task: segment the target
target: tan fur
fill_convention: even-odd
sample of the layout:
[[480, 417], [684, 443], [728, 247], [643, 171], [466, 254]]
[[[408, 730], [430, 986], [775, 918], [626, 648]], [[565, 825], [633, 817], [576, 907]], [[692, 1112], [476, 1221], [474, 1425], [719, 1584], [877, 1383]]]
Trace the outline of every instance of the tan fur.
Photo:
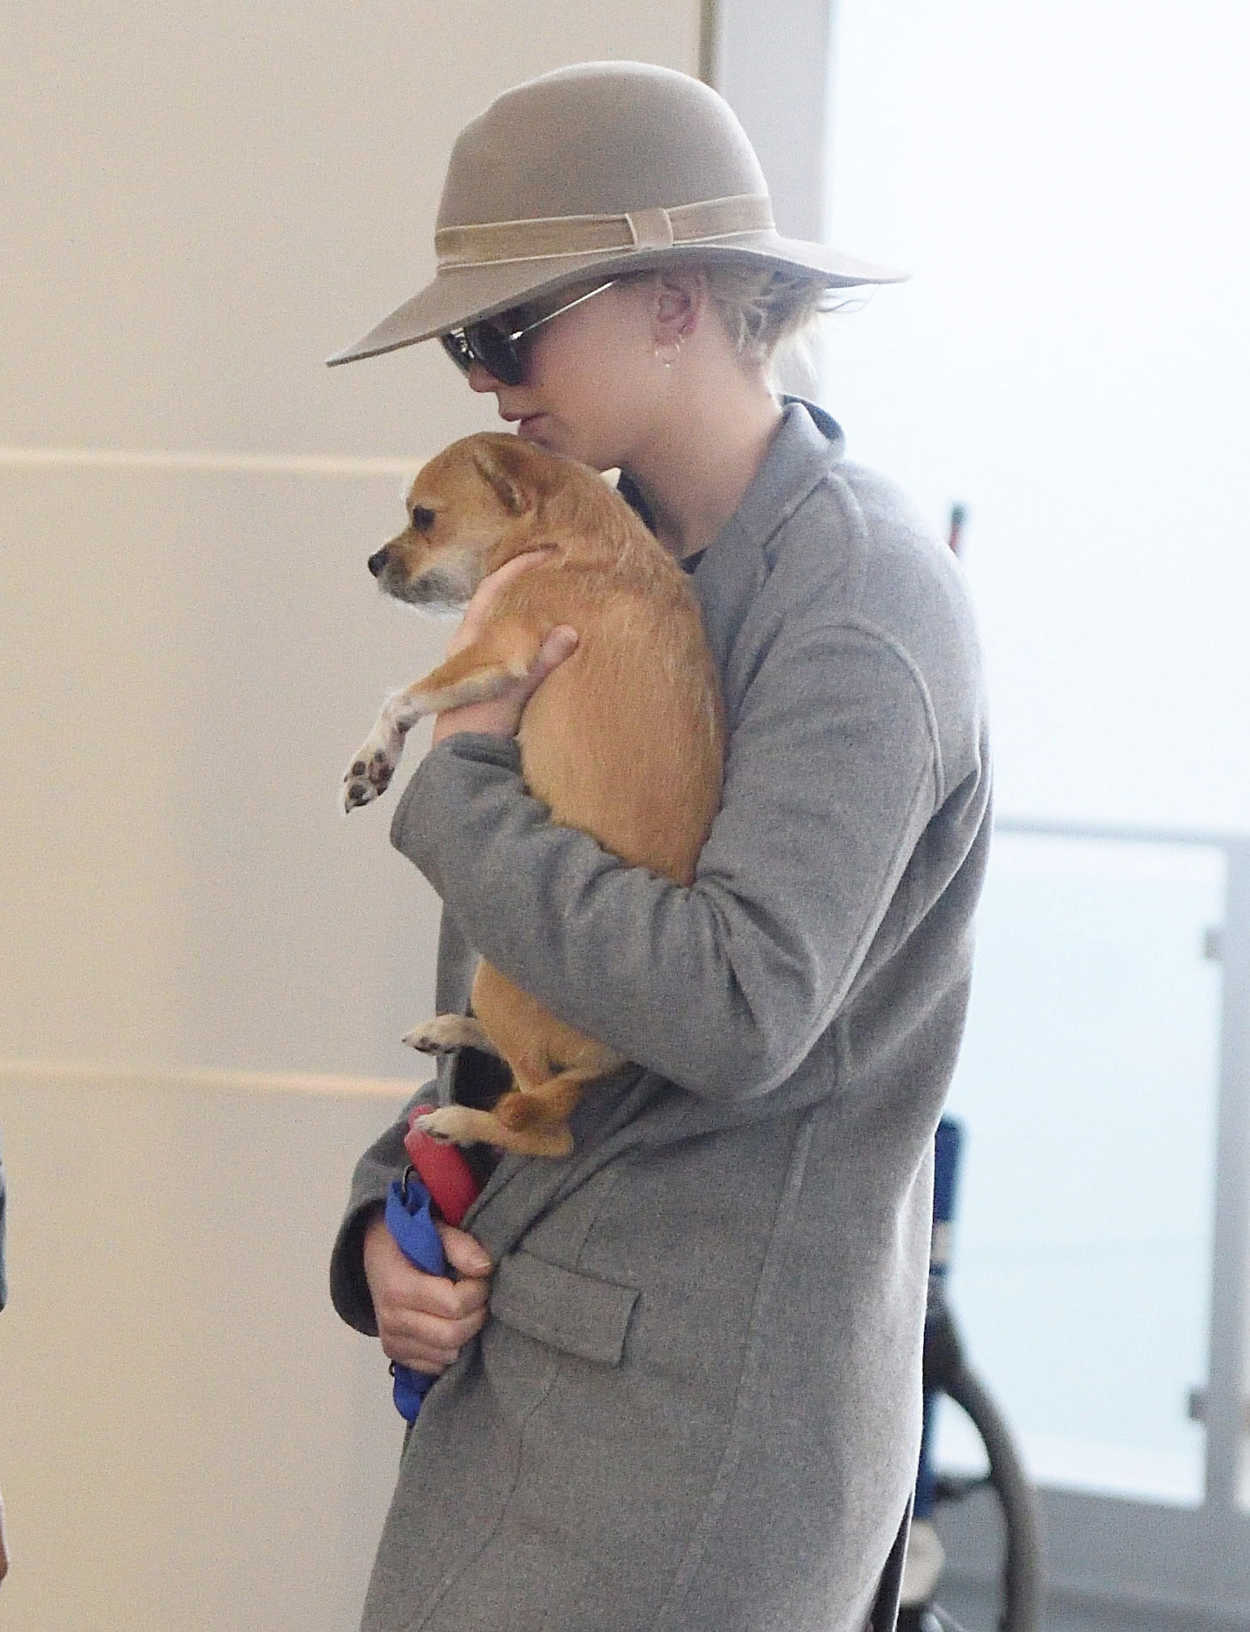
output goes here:
[[[562, 623], [578, 631], [578, 648], [539, 686], [525, 710], [518, 735], [526, 784], [560, 824], [582, 830], [631, 864], [689, 884], [720, 799], [724, 734], [716, 676], [688, 578], [632, 511], [593, 470], [510, 436], [478, 435], [453, 444], [421, 470], [409, 493], [411, 524], [376, 557], [382, 588], [414, 603], [467, 599], [483, 577], [524, 551], [550, 551], [500, 595], [477, 641], [389, 700], [344, 779], [348, 810], [386, 790], [408, 729], [423, 715], [496, 694], [528, 671], [548, 633]], [[620, 1056], [565, 1024], [484, 961], [474, 977], [473, 1020], [443, 1015], [408, 1036], [412, 1045], [434, 1053], [473, 1042], [503, 1056], [515, 1083], [490, 1112], [447, 1106], [421, 1121], [424, 1130], [462, 1143], [480, 1139], [523, 1154], [561, 1156], [573, 1148], [566, 1120], [588, 1082], [623, 1063]]]

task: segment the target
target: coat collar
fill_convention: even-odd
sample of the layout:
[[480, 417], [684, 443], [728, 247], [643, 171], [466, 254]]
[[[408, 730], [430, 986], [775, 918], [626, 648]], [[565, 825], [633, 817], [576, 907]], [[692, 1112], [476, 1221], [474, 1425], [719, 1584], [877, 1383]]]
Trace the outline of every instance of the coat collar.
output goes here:
[[692, 575], [714, 660], [728, 687], [730, 654], [736, 638], [772, 570], [779, 534], [795, 511], [844, 456], [841, 428], [822, 410], [799, 399], [786, 399], [782, 419], [765, 459], [738, 507], [700, 559]]
[[782, 419], [766, 457], [738, 507], [707, 552], [709, 558], [732, 540], [734, 548], [763, 552], [790, 515], [844, 455], [844, 436], [839, 426], [825, 410], [800, 398], [784, 397]]
[[[713, 550], [721, 550], [722, 541], [731, 537], [747, 547], [762, 548], [803, 498], [844, 455], [845, 441], [840, 427], [828, 412], [803, 398], [784, 396], [782, 419], [764, 462], [750, 484], [740, 504], [712, 545], [698, 556], [700, 562]], [[650, 528], [653, 521], [642, 495], [628, 475], [622, 473], [617, 490]]]

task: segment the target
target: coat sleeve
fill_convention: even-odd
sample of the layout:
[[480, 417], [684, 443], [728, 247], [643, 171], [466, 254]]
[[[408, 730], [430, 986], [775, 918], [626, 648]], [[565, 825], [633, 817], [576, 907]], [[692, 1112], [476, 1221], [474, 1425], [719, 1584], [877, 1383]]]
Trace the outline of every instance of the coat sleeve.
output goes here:
[[553, 824], [545, 807], [524, 791], [516, 744], [468, 734], [447, 738], [427, 755], [406, 789], [392, 825], [392, 842], [429, 878], [469, 944], [566, 1021], [701, 1097], [727, 1099], [761, 1095], [785, 1081], [838, 1012], [942, 791], [932, 706], [922, 679], [904, 651], [880, 632], [854, 625], [804, 627], [798, 618], [767, 649], [736, 709], [728, 746], [723, 801], [691, 886], [684, 887], [618, 860], [585, 834]]
[[408, 1161], [403, 1142], [409, 1127], [408, 1113], [417, 1103], [437, 1103], [433, 1083], [422, 1088], [409, 1103], [403, 1116], [384, 1132], [358, 1161], [353, 1175], [347, 1207], [333, 1247], [330, 1266], [330, 1297], [337, 1312], [346, 1323], [369, 1336], [377, 1336], [376, 1316], [363, 1267], [363, 1239], [365, 1228], [376, 1210], [384, 1204], [391, 1182], [402, 1174]]

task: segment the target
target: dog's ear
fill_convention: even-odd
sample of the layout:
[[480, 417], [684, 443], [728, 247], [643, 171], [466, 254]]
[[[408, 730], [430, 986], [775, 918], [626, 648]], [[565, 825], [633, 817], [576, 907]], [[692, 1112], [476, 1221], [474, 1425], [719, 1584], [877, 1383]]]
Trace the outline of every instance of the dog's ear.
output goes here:
[[510, 515], [520, 516], [533, 507], [534, 497], [532, 485], [526, 481], [523, 455], [527, 450], [519, 443], [514, 447], [512, 438], [494, 438], [476, 443], [472, 453], [474, 464]]

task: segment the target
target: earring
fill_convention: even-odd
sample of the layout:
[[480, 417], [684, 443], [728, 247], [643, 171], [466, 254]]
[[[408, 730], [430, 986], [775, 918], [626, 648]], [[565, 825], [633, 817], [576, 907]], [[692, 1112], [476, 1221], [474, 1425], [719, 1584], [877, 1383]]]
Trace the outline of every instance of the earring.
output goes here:
[[654, 353], [656, 360], [660, 362], [665, 369], [672, 369], [680, 354], [681, 338], [679, 337], [666, 346], [656, 345]]

